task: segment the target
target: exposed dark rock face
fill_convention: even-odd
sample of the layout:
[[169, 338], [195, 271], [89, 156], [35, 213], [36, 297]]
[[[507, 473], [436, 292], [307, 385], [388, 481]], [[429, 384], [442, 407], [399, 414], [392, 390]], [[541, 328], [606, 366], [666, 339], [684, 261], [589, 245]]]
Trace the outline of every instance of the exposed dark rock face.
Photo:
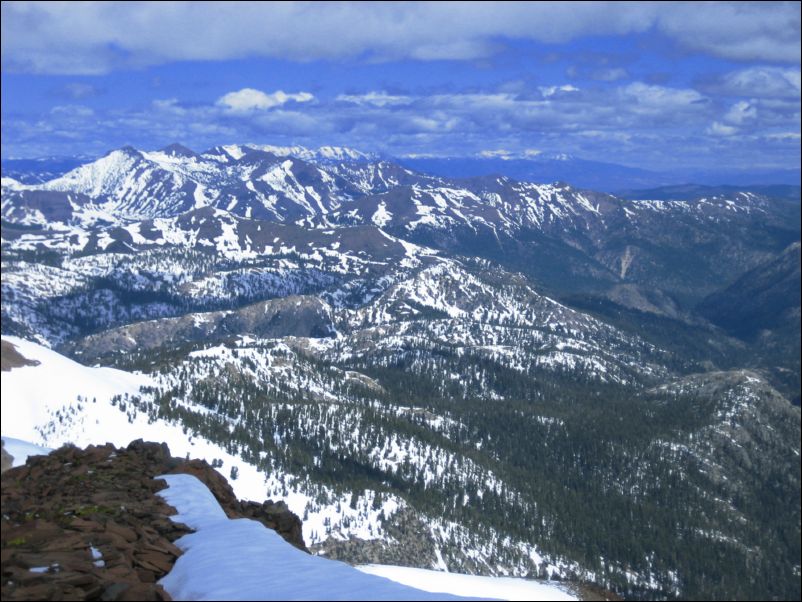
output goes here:
[[181, 552], [172, 542], [191, 530], [169, 519], [176, 511], [155, 494], [166, 487], [164, 481], [152, 478], [158, 474], [185, 473], [194, 475], [207, 485], [230, 517], [252, 517], [275, 529], [293, 545], [305, 550], [298, 518], [281, 503], [266, 502], [262, 505], [239, 502], [225, 479], [203, 460], [188, 461], [172, 458], [166, 444], [147, 443], [137, 440], [124, 449], [117, 449], [110, 444], [86, 448], [64, 447], [47, 456], [31, 457], [26, 465], [6, 471], [2, 477], [2, 600], [63, 599], [144, 600], [169, 600], [169, 595], [156, 582], [169, 572]]
[[289, 510], [285, 502], [281, 501], [275, 502], [268, 500], [261, 504], [254, 502], [240, 502], [242, 516], [256, 520], [276, 531], [287, 541], [296, 547], [308, 552], [303, 539], [301, 519]]

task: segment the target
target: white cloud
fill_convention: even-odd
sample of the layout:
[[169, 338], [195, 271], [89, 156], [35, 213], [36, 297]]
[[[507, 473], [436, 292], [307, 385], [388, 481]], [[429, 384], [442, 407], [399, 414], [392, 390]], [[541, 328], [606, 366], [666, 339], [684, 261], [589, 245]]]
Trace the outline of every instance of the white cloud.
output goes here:
[[758, 66], [726, 74], [708, 86], [711, 90], [721, 94], [736, 96], [745, 96], [755, 98], [799, 98], [801, 88], [801, 76], [799, 68], [782, 68], [766, 66]]
[[500, 149], [496, 150], [484, 150], [479, 152], [479, 156], [483, 158], [498, 158], [506, 160], [512, 158], [512, 154], [509, 150]]
[[170, 113], [177, 115], [183, 115], [186, 113], [186, 109], [181, 106], [176, 98], [171, 98], [167, 99], [157, 99], [152, 102], [153, 108], [158, 111]]
[[706, 131], [709, 135], [718, 136], [724, 137], [733, 135], [737, 133], [738, 129], [735, 127], [723, 124], [717, 121], [715, 121], [708, 127]]
[[[578, 135], [584, 138], [596, 140], [601, 140], [614, 142], [620, 144], [627, 144], [633, 140], [633, 135], [626, 132], [614, 130], [601, 130], [589, 129], [578, 132]], [[643, 139], [643, 135], [637, 137], [642, 140]]]
[[382, 92], [371, 91], [367, 93], [359, 95], [355, 95], [341, 94], [337, 96], [336, 100], [361, 105], [373, 105], [378, 107], [406, 105], [410, 104], [414, 101], [411, 97], [402, 95], [392, 95]]
[[237, 91], [228, 93], [217, 100], [217, 105], [235, 113], [242, 113], [269, 109], [280, 106], [291, 101], [302, 103], [311, 101], [315, 98], [311, 93], [303, 92], [288, 94], [280, 90], [269, 94], [252, 88], [244, 88]]
[[81, 105], [59, 105], [54, 107], [49, 111], [52, 115], [60, 117], [81, 117], [79, 118], [94, 116], [94, 112], [91, 108]]
[[785, 142], [795, 142], [798, 144], [802, 136], [799, 132], [779, 132], [777, 133], [772, 133], [765, 136], [769, 140]]
[[97, 87], [90, 84], [79, 82], [71, 82], [63, 86], [61, 90], [65, 95], [70, 97], [70, 98], [78, 100], [98, 95], [100, 91]]
[[800, 58], [800, 2], [665, 2], [661, 8], [657, 23], [659, 29], [688, 48], [735, 60], [779, 61], [799, 64]]
[[599, 69], [591, 72], [589, 77], [601, 81], [617, 81], [628, 78], [629, 74], [626, 69], [618, 67], [620, 68], [615, 68]]
[[757, 116], [757, 106], [745, 101], [740, 101], [732, 106], [729, 111], [725, 114], [724, 119], [726, 122], [737, 125], [741, 125], [748, 121], [754, 120]]
[[15, 2], [2, 3], [2, 68], [18, 72], [90, 74], [177, 61], [233, 59], [262, 56], [304, 61], [352, 59], [387, 60], [406, 58], [420, 60], [472, 60], [492, 55], [506, 40], [526, 39], [555, 44], [590, 35], [622, 35], [655, 31], [667, 35], [683, 47], [736, 60], [780, 61], [798, 64], [800, 55], [800, 3], [704, 3], [566, 2], [562, 3], [486, 2], [461, 3], [457, 10], [452, 3], [347, 3], [288, 2], [276, 3], [202, 2]]
[[567, 85], [556, 86], [540, 87], [539, 89], [544, 98], [547, 98], [553, 96], [558, 93], [563, 92], [576, 92], [580, 89], [569, 84], [565, 84]]
[[639, 111], [643, 110], [648, 112], [686, 109], [697, 109], [706, 103], [706, 98], [694, 89], [673, 88], [646, 84], [642, 82], [634, 82], [621, 89], [622, 94], [636, 103], [632, 110]]

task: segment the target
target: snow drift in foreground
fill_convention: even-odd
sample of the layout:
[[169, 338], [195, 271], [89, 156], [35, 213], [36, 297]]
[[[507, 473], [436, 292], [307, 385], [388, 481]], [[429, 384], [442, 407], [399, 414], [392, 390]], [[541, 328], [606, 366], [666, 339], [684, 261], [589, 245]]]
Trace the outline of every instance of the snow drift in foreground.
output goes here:
[[184, 536], [175, 542], [184, 552], [172, 569], [160, 582], [175, 600], [455, 600], [462, 599], [445, 593], [435, 594], [398, 584], [388, 579], [367, 574], [340, 562], [306, 554], [284, 541], [280, 536], [257, 521], [246, 519], [229, 519], [207, 487], [194, 476], [179, 474], [158, 477], [166, 480], [169, 488], [158, 493], [179, 512], [171, 518], [192, 527], [196, 532]]
[[447, 592], [455, 595], [494, 598], [503, 600], [542, 601], [550, 600], [554, 601], [577, 600], [577, 598], [554, 584], [518, 578], [487, 577], [407, 567], [371, 564], [356, 567], [363, 572], [388, 578], [397, 582], [430, 592]]

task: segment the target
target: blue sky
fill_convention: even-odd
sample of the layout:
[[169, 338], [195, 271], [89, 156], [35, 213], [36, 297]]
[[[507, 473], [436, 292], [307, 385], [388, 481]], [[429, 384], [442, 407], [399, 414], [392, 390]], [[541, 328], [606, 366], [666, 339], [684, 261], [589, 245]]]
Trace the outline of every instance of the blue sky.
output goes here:
[[4, 2], [2, 6], [2, 152], [4, 158], [81, 154], [98, 155], [125, 144], [156, 149], [176, 141], [198, 150], [233, 142], [346, 146], [398, 155], [526, 157], [549, 151], [652, 169], [697, 168], [800, 168], [800, 3], [784, 3], [288, 3], [89, 3]]

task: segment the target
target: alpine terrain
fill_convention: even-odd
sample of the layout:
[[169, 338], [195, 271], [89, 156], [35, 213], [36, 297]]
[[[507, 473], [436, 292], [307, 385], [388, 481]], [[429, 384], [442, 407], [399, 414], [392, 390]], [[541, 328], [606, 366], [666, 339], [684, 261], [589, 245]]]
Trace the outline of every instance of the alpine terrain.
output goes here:
[[[676, 186], [615, 194], [579, 188], [570, 182], [536, 183], [494, 175], [452, 178], [416, 171], [392, 159], [343, 147], [217, 146], [201, 153], [177, 144], [153, 152], [123, 147], [95, 160], [17, 162], [2, 178], [2, 436], [49, 448], [111, 444], [125, 448], [134, 439], [165, 442], [178, 457], [202, 458], [228, 478], [237, 496], [249, 500], [284, 499], [303, 524], [302, 540], [312, 553], [358, 565], [381, 564], [481, 575], [561, 580], [638, 599], [800, 599], [800, 188], [796, 186]], [[196, 485], [168, 478], [179, 512], [208, 527], [182, 504]], [[170, 549], [177, 530], [162, 520]], [[113, 446], [92, 451], [107, 458]]]

